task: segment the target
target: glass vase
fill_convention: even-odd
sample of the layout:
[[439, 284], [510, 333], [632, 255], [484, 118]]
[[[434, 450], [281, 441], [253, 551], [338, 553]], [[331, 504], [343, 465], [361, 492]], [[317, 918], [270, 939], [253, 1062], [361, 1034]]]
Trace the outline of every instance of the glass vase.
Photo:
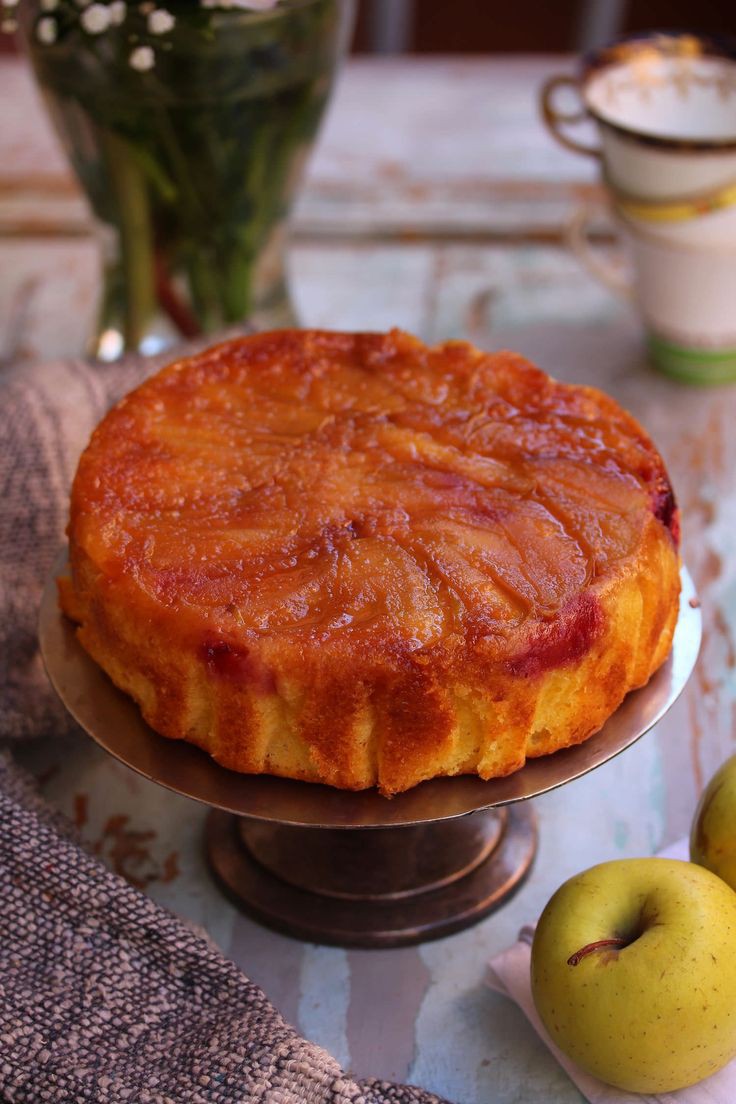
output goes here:
[[207, 8], [194, 0], [172, 5], [155, 35], [151, 33], [151, 4], [107, 5], [120, 21], [95, 34], [85, 29], [76, 0], [59, 0], [51, 18], [38, 0], [21, 7], [21, 22], [31, 61], [54, 123], [94, 214], [103, 257], [103, 284], [97, 329], [89, 351], [100, 360], [113, 360], [126, 350], [152, 354], [172, 343], [249, 320], [261, 329], [296, 324], [285, 271], [286, 224], [352, 22], [352, 0], [284, 0], [269, 11]]

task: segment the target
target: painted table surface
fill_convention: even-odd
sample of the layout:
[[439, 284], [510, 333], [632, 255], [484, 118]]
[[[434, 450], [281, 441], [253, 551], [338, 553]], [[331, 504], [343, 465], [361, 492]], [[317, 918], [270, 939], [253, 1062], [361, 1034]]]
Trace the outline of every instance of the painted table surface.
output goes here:
[[[581, 1098], [514, 1006], [484, 988], [484, 963], [510, 942], [565, 878], [585, 865], [615, 857], [647, 855], [686, 833], [702, 783], [732, 750], [736, 728], [736, 433], [736, 387], [692, 390], [657, 375], [646, 362], [638, 319], [583, 274], [563, 246], [564, 221], [579, 203], [597, 194], [594, 163], [556, 148], [538, 122], [534, 96], [543, 76], [566, 65], [564, 58], [496, 60], [363, 60], [350, 63], [341, 80], [295, 220], [291, 265], [296, 298], [305, 324], [350, 328], [406, 327], [428, 340], [464, 336], [486, 347], [514, 346], [563, 379], [596, 383], [616, 396], [647, 426], [665, 455], [683, 508], [686, 558], [703, 599], [705, 641], [698, 667], [683, 698], [653, 732], [622, 756], [583, 779], [535, 801], [542, 837], [535, 869], [522, 891], [500, 911], [464, 933], [422, 947], [390, 951], [349, 951], [308, 945], [271, 933], [238, 914], [213, 887], [202, 856], [203, 809], [140, 779], [79, 737], [63, 747], [51, 743], [23, 751], [51, 798], [71, 814], [104, 858], [161, 902], [205, 928], [308, 1037], [325, 1046], [355, 1074], [409, 1079], [462, 1104], [568, 1104]], [[87, 215], [48, 129], [27, 74], [19, 61], [5, 60], [0, 69], [0, 363], [79, 351], [92, 317], [97, 279], [96, 254]]]

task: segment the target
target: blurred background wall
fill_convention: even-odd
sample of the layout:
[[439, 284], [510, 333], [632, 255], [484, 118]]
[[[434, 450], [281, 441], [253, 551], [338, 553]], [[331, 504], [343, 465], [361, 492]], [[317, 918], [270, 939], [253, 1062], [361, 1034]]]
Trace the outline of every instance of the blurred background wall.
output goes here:
[[[683, 28], [736, 35], [736, 0], [360, 0], [354, 50], [360, 53], [433, 53], [562, 52], [592, 48], [621, 33], [652, 28]], [[7, 38], [0, 36], [0, 52], [12, 50], [13, 45]]]
[[495, 52], [558, 52], [591, 48], [620, 33], [651, 28], [680, 28], [736, 34], [736, 0], [568, 0], [362, 0], [356, 34], [355, 49], [360, 52], [478, 53]]

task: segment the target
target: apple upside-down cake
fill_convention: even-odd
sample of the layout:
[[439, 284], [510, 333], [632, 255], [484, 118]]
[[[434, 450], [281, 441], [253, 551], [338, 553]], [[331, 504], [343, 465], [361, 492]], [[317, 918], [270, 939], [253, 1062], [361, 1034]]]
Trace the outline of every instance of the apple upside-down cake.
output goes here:
[[583, 741], [600, 728], [630, 690], [645, 683], [668, 655], [679, 605], [678, 513], [662, 459], [640, 425], [611, 399], [594, 389], [558, 383], [514, 353], [489, 354], [457, 341], [430, 348], [405, 333], [367, 334], [283, 330], [234, 340], [167, 367], [121, 401], [102, 421], [81, 459], [73, 488], [69, 529], [72, 577], [61, 583], [62, 608], [79, 626], [79, 641], [113, 681], [136, 700], [147, 722], [162, 735], [196, 743], [227, 768], [393, 794], [432, 777], [474, 772], [486, 779], [515, 772], [528, 759]]

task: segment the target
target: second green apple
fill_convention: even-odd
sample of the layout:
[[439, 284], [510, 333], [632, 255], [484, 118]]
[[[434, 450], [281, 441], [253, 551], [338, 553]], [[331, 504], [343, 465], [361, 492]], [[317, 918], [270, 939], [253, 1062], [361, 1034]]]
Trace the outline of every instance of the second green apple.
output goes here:
[[736, 755], [725, 762], [711, 779], [703, 792], [694, 817], [690, 841], [690, 854], [692, 861], [714, 872], [736, 890]]

